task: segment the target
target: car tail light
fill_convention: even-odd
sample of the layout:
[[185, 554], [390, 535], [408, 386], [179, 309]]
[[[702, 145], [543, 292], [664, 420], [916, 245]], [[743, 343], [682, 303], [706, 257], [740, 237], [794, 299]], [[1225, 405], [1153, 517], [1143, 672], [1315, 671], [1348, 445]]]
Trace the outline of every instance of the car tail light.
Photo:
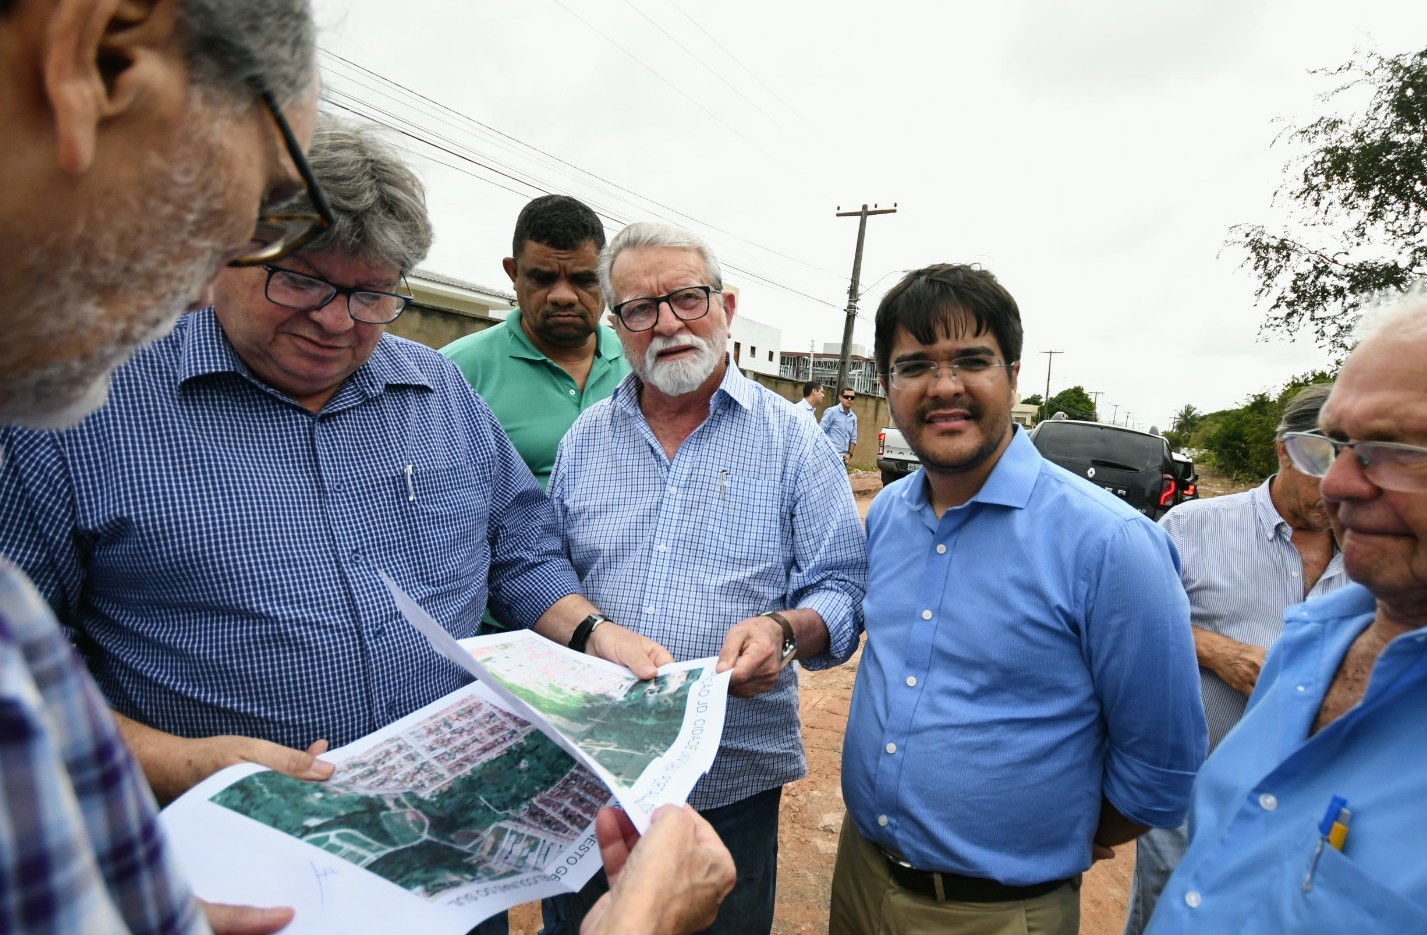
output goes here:
[[1158, 502], [1158, 506], [1166, 508], [1173, 505], [1177, 484], [1175, 478], [1169, 474], [1162, 474], [1162, 486]]
[[1193, 497], [1196, 495], [1197, 485], [1192, 483], [1186, 485], [1184, 492], [1184, 497]]
[[880, 432], [878, 436], [878, 448], [877, 453], [879, 457], [885, 455], [886, 441], [886, 437], [885, 432]]

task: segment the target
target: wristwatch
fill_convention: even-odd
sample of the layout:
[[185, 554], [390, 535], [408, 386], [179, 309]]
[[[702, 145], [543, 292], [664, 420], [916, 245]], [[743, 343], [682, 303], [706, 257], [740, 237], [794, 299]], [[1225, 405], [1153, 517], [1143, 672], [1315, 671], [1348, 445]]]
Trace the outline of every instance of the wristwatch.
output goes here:
[[782, 630], [782, 640], [780, 652], [780, 669], [786, 666], [796, 656], [797, 646], [795, 633], [790, 623], [784, 615], [775, 611], [770, 611], [759, 614], [774, 620], [779, 624]]
[[574, 630], [568, 644], [569, 648], [581, 653], [585, 653], [588, 641], [597, 626], [604, 623], [613, 621], [599, 613], [592, 613], [585, 617]]

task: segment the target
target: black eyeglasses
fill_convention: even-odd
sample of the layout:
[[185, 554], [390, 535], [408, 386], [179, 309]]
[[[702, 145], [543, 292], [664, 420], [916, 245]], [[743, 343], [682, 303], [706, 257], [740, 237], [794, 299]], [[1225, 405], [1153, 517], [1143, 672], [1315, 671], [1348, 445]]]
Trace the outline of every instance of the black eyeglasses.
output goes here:
[[1351, 449], [1366, 478], [1378, 488], [1403, 492], [1427, 492], [1427, 448], [1402, 443], [1374, 441], [1346, 442], [1313, 433], [1288, 432], [1282, 438], [1290, 462], [1300, 471], [1311, 476], [1324, 477], [1343, 449]]
[[661, 305], [667, 303], [675, 317], [683, 321], [697, 320], [707, 315], [710, 308], [710, 296], [718, 291], [707, 285], [685, 287], [663, 296], [654, 297], [650, 296], [638, 297], [613, 306], [612, 313], [620, 319], [626, 329], [633, 333], [652, 329], [657, 323]]
[[288, 153], [304, 184], [308, 199], [317, 213], [282, 214], [264, 213], [259, 216], [248, 248], [239, 255], [229, 260], [228, 266], [239, 267], [259, 266], [290, 255], [335, 223], [335, 217], [290, 126], [283, 115], [272, 93], [265, 89], [259, 89], [259, 96], [276, 122]]
[[325, 307], [338, 295], [346, 296], [348, 314], [356, 321], [375, 324], [390, 323], [400, 316], [412, 299], [408, 296], [378, 291], [338, 286], [316, 277], [270, 265], [263, 264], [268, 273], [264, 295], [275, 304], [299, 311], [315, 311]]
[[845, 394], [840, 397], [846, 400], [855, 400], [855, 395], [847, 395]]

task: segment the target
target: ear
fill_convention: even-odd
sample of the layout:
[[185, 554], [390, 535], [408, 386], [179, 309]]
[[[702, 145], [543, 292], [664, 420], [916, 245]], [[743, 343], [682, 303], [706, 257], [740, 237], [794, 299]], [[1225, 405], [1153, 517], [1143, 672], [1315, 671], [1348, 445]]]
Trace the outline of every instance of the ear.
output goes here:
[[1287, 454], [1285, 445], [1282, 440], [1278, 440], [1275, 446], [1278, 463], [1281, 469], [1288, 469], [1293, 467], [1292, 463]]
[[516, 259], [512, 257], [507, 257], [502, 260], [502, 267], [513, 285], [516, 282], [518, 269]]
[[64, 171], [76, 174], [84, 172], [93, 161], [101, 124], [135, 106], [160, 76], [158, 65], [161, 52], [173, 55], [170, 47], [175, 28], [176, 0], [59, 0], [44, 36], [41, 58], [45, 94], [54, 115], [59, 164]]
[[734, 293], [726, 292], [721, 295], [722, 303], [728, 322], [731, 322], [736, 313], [737, 295]]
[[1019, 401], [1019, 397], [1017, 391], [1017, 386], [1021, 363], [1020, 361], [1016, 361], [1009, 367], [1010, 384], [1010, 388], [1013, 395], [1013, 404]]

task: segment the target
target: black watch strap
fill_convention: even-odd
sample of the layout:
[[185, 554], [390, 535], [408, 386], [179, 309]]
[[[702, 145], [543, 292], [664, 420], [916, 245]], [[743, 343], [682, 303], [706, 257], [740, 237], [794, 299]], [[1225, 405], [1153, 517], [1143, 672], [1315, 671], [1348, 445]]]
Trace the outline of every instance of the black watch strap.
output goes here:
[[568, 644], [569, 648], [581, 653], [585, 653], [588, 641], [595, 628], [600, 624], [613, 621], [599, 613], [592, 613], [584, 618], [577, 626], [573, 632]]
[[796, 637], [790, 622], [783, 614], [775, 611], [768, 611], [760, 614], [771, 619], [779, 624], [782, 630], [782, 643], [780, 649], [780, 668], [784, 667], [795, 658], [797, 648]]

